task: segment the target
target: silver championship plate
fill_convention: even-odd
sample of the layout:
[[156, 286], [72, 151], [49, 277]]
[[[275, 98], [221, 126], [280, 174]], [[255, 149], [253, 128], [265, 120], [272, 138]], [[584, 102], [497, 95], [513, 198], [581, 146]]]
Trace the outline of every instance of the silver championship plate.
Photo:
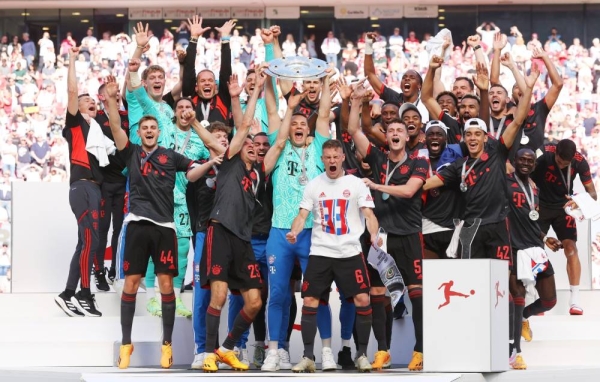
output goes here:
[[280, 58], [274, 59], [269, 62], [269, 66], [265, 69], [265, 73], [272, 77], [294, 81], [298, 80], [315, 79], [323, 77], [327, 74], [326, 69], [330, 66], [324, 61], [319, 59], [315, 59], [302, 56], [293, 56], [295, 57]]

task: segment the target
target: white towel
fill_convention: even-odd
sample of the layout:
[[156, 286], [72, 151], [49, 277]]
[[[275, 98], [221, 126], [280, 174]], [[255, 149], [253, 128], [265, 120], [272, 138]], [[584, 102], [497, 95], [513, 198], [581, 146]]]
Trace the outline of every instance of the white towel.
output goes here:
[[[447, 62], [450, 58], [452, 51], [452, 35], [450, 29], [444, 28], [434, 37], [430, 38], [427, 42], [426, 46], [426, 50], [429, 54], [430, 59], [434, 55], [441, 57]], [[449, 47], [444, 51], [442, 51], [442, 47], [444, 43], [444, 39], [447, 35], [450, 39], [451, 43]]]
[[600, 204], [590, 196], [587, 192], [572, 195], [572, 199], [576, 202], [579, 208], [574, 210], [566, 209], [565, 210], [568, 214], [574, 217], [579, 221], [586, 219], [598, 220], [600, 217]]
[[106, 167], [109, 163], [108, 155], [114, 155], [116, 148], [113, 141], [104, 135], [100, 126], [92, 117], [89, 122], [90, 127], [87, 138], [86, 145], [86, 150], [97, 158], [101, 167]]
[[447, 256], [451, 258], [458, 258], [457, 254], [458, 246], [460, 242], [460, 233], [464, 224], [464, 220], [461, 220], [459, 224], [455, 226], [455, 230], [450, 243], [446, 251]]
[[548, 256], [544, 249], [540, 247], [532, 247], [524, 250], [519, 250], [517, 253], [517, 279], [522, 281], [525, 287], [529, 285], [535, 285], [536, 281], [537, 275], [547, 269], [549, 260]]

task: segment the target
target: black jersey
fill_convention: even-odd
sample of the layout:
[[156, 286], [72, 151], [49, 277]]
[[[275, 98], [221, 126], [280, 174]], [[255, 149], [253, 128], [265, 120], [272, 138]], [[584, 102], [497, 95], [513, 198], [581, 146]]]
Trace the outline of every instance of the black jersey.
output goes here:
[[[125, 159], [120, 151], [114, 154], [109, 156], [109, 164], [105, 167], [101, 168], [105, 182], [126, 184], [126, 177], [122, 174], [123, 170], [126, 166]], [[105, 111], [101, 110], [97, 112], [95, 120], [100, 126], [104, 135], [114, 142], [114, 138], [110, 127], [109, 118]], [[129, 124], [127, 111], [119, 111], [121, 122], [121, 127], [129, 137]]]
[[252, 230], [253, 234], [261, 234], [265, 235], [270, 233], [273, 210], [273, 187], [269, 177], [265, 176], [265, 180], [264, 185], [259, 187], [257, 191], [257, 199], [258, 203], [255, 205]]
[[[195, 223], [196, 221], [196, 232], [204, 232], [207, 230], [211, 212], [214, 204], [216, 185], [216, 179], [219, 169], [217, 166], [213, 166], [205, 175], [195, 182], [192, 183], [194, 188], [196, 216]], [[207, 162], [205, 159], [199, 162], [203, 164]]]
[[445, 112], [443, 110], [439, 116], [438, 115], [439, 120], [443, 122], [448, 128], [447, 135], [447, 144], [454, 144], [458, 143], [462, 140], [462, 136], [464, 128], [463, 124]]
[[575, 177], [579, 175], [581, 182], [585, 185], [591, 183], [592, 179], [589, 165], [587, 161], [581, 153], [577, 152], [571, 162], [570, 184], [565, 184], [569, 180], [568, 167], [561, 170], [556, 163], [555, 159], [556, 145], [550, 144], [543, 147], [543, 155], [536, 159], [536, 167], [531, 177], [538, 186], [540, 190], [540, 206], [545, 208], [558, 209], [562, 209], [567, 200], [565, 195], [573, 193], [573, 185]]
[[541, 237], [541, 230], [537, 222], [530, 219], [529, 215], [532, 210], [527, 198], [531, 198], [531, 190], [534, 194], [534, 204], [533, 208], [536, 209], [539, 202], [538, 193], [538, 189], [534, 187], [530, 187], [528, 181], [522, 182], [525, 190], [521, 187], [515, 178], [515, 174], [510, 174], [506, 176], [506, 185], [509, 198], [509, 221], [511, 244], [514, 249], [521, 250], [533, 247], [545, 247]]
[[70, 184], [76, 181], [84, 179], [93, 181], [100, 184], [103, 180], [103, 175], [97, 158], [86, 150], [86, 145], [90, 127], [79, 111], [74, 116], [67, 111], [66, 116], [64, 129], [62, 131], [62, 135], [67, 141], [69, 150], [70, 170]]
[[125, 158], [129, 174], [129, 212], [141, 217], [147, 218], [159, 223], [167, 223], [174, 222], [173, 216], [174, 212], [174, 192], [176, 172], [186, 172], [191, 168], [193, 161], [173, 150], [158, 146], [152, 153], [147, 153], [138, 145], [129, 142], [121, 152]]
[[[423, 217], [430, 220], [437, 225], [448, 228], [454, 228], [453, 218], [460, 218], [463, 204], [460, 193], [457, 189], [446, 186], [440, 188], [424, 191], [425, 195], [422, 211]], [[431, 176], [435, 176], [437, 173], [436, 169], [438, 164], [439, 158], [430, 158], [431, 170]]]
[[[422, 225], [421, 204], [421, 193], [417, 192], [410, 198], [402, 198], [391, 196], [385, 200], [381, 191], [373, 191], [375, 202], [375, 214], [381, 227], [388, 233], [399, 235], [407, 235], [420, 232]], [[388, 161], [387, 155], [381, 151], [369, 146], [366, 160], [372, 169], [375, 183], [386, 184], [386, 170], [389, 177], [388, 185], [404, 185], [413, 177], [425, 182], [428, 171], [428, 164], [426, 159], [413, 155], [408, 155], [405, 162], [400, 165], [394, 170], [399, 162]]]
[[[468, 224], [472, 224], [475, 218], [482, 218], [482, 225], [496, 223], [505, 219], [508, 213], [508, 203], [505, 183], [506, 165], [508, 150], [504, 144], [502, 138], [498, 141], [490, 137], [479, 160], [469, 157], [459, 159], [441, 171], [436, 175], [445, 182], [446, 186], [458, 190], [462, 181], [461, 175], [463, 165], [466, 161], [465, 171], [466, 175], [464, 182], [467, 187], [466, 192], [460, 192], [464, 205], [462, 217]], [[463, 152], [467, 152], [466, 144], [461, 143]], [[474, 167], [469, 171], [474, 162]]]
[[258, 188], [264, 187], [265, 178], [264, 167], [257, 165], [250, 170], [247, 169], [245, 164], [238, 153], [231, 158], [228, 155], [229, 151], [227, 149], [217, 177], [217, 187], [214, 205], [211, 213], [210, 218], [218, 221], [226, 228], [242, 240], [250, 242], [252, 234], [252, 223], [254, 208], [255, 208]]

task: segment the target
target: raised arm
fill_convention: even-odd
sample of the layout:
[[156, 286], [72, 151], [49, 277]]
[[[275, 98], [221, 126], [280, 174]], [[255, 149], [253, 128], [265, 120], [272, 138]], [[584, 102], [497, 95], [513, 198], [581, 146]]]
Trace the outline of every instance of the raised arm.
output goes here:
[[229, 79], [232, 74], [230, 40], [232, 31], [236, 24], [233, 20], [226, 21], [222, 27], [218, 27], [214, 28], [221, 34], [221, 64], [219, 74], [219, 96], [225, 105], [229, 110], [231, 107], [231, 99], [228, 86], [227, 79]]
[[196, 114], [194, 110], [189, 110], [183, 113], [182, 118], [188, 120], [192, 120], [191, 126], [203, 142], [206, 147], [212, 150], [219, 155], [223, 154], [225, 151], [225, 149], [207, 129], [196, 119]]
[[[282, 58], [283, 56], [281, 46], [278, 38], [281, 34], [281, 30], [279, 26], [275, 25], [269, 28], [271, 35], [272, 41], [268, 43], [265, 42], [266, 57], [267, 63], [273, 58]], [[285, 80], [280, 80], [279, 83], [280, 88], [283, 95], [287, 95], [292, 89], [294, 85], [293, 81]], [[273, 57], [270, 56], [270, 49], [269, 44], [272, 43]], [[275, 83], [273, 85], [276, 90], [276, 87]], [[263, 37], [263, 41], [265, 41], [265, 37], [261, 36]], [[275, 98], [278, 100], [278, 97]], [[275, 81], [275, 79], [271, 80]]]
[[500, 58], [502, 55], [501, 51], [506, 46], [507, 42], [507, 37], [502, 34], [498, 33], [494, 35], [493, 48], [493, 55], [491, 64], [490, 75], [490, 82], [495, 85], [500, 83]]
[[563, 82], [562, 78], [557, 71], [555, 66], [549, 58], [546, 52], [539, 48], [535, 48], [533, 52], [533, 58], [541, 58], [546, 66], [552, 84], [545, 96], [546, 106], [547, 104], [548, 109], [552, 109], [561, 91], [563, 86]]
[[348, 133], [352, 136], [356, 149], [361, 155], [361, 156], [365, 158], [369, 150], [370, 143], [368, 139], [361, 129], [360, 126], [360, 119], [359, 115], [362, 107], [362, 100], [367, 92], [363, 85], [361, 85], [356, 87], [352, 95], [352, 101], [349, 118], [348, 127]]
[[[263, 162], [265, 168], [265, 172], [268, 174], [273, 170], [278, 160], [280, 155], [284, 148], [289, 137], [290, 126], [293, 113], [300, 102], [306, 95], [308, 91], [291, 95], [288, 99], [286, 113], [279, 126], [277, 133], [276, 140], [268, 151]], [[270, 131], [271, 134], [273, 131]]]
[[268, 76], [263, 71], [266, 66], [264, 63], [256, 74], [256, 86], [249, 99], [243, 118], [241, 125], [238, 128], [229, 146], [228, 155], [230, 159], [237, 154], [241, 149], [249, 133], [252, 122], [254, 118], [256, 103], [264, 85], [265, 81]]
[[525, 80], [522, 73], [521, 73], [511, 57], [510, 53], [506, 52], [500, 59], [500, 63], [508, 68], [512, 73], [515, 79], [517, 85], [520, 89], [524, 89], [526, 86]]
[[439, 119], [442, 112], [442, 109], [434, 98], [433, 92], [434, 86], [434, 78], [437, 72], [440, 68], [443, 63], [443, 58], [435, 55], [431, 57], [429, 68], [426, 74], [421, 91], [421, 100], [426, 107], [430, 115], [434, 117], [435, 119]]
[[365, 40], [364, 72], [371, 86], [378, 96], [381, 96], [384, 84], [382, 83], [377, 74], [373, 58], [373, 43], [377, 36], [377, 34], [373, 32], [367, 34]]
[[[340, 132], [347, 129], [350, 109], [350, 100], [352, 93], [352, 86], [347, 83], [344, 76], [340, 76], [337, 82], [338, 91], [342, 100], [340, 115]], [[336, 136], [337, 140], [341, 139], [341, 136]]]
[[192, 97], [196, 92], [197, 79], [196, 76], [195, 63], [197, 52], [197, 41], [211, 27], [202, 27], [202, 18], [196, 15], [191, 18], [193, 19], [188, 19], [188, 24], [190, 27], [190, 31], [191, 37], [186, 52], [186, 56], [184, 62], [184, 75], [182, 79], [182, 93], [184, 97]]
[[[435, 98], [442, 92], [446, 90], [444, 85], [441, 80], [441, 76], [442, 72], [441, 70], [437, 70], [434, 77], [433, 82], [433, 98]], [[444, 37], [444, 42], [442, 46], [442, 54], [441, 58], [444, 59], [446, 50], [452, 45], [452, 41], [449, 35]], [[434, 115], [436, 118], [438, 116]]]
[[194, 182], [198, 180], [208, 173], [213, 166], [219, 166], [222, 162], [223, 158], [223, 154], [221, 154], [200, 165], [195, 164], [193, 168], [187, 172], [186, 177], [190, 182]]
[[178, 50], [174, 53], [176, 53], [178, 60], [180, 68], [179, 73], [179, 80], [173, 87], [170, 92], [175, 102], [181, 97], [183, 84], [183, 77], [185, 70], [184, 64], [186, 55], [186, 52], [182, 50]]
[[[227, 83], [228, 87], [228, 91], [231, 98], [231, 109], [233, 118], [234, 126], [239, 127], [242, 123], [243, 117], [243, 113], [239, 96], [242, 93], [243, 89], [239, 84], [238, 75], [234, 74], [229, 77], [229, 81]], [[254, 90], [257, 91], [257, 89]]]
[[324, 137], [330, 137], [330, 125], [331, 103], [331, 90], [330, 85], [331, 77], [335, 74], [335, 70], [331, 68], [327, 69], [327, 74], [324, 78], [318, 112], [318, 115], [316, 123], [316, 132]]
[[126, 147], [129, 140], [125, 131], [121, 127], [121, 120], [119, 112], [117, 93], [119, 93], [119, 88], [114, 76], [108, 76], [106, 80], [106, 89], [108, 105], [108, 114], [110, 127], [114, 140], [116, 148], [120, 151]]
[[531, 66], [530, 75], [525, 78], [526, 86], [523, 91], [523, 95], [519, 101], [516, 114], [514, 119], [506, 129], [502, 136], [503, 141], [505, 146], [510, 149], [512, 146], [520, 128], [525, 120], [530, 109], [532, 92], [534, 86], [540, 73], [538, 68], [535, 64]]
[[273, 133], [278, 129], [281, 124], [281, 118], [279, 117], [278, 110], [276, 92], [274, 83], [276, 79], [270, 79], [266, 82], [265, 91], [265, 103], [267, 112], [268, 120], [268, 129], [269, 133]]
[[70, 49], [69, 60], [68, 75], [67, 80], [68, 100], [67, 109], [69, 113], [74, 116], [77, 114], [79, 108], [78, 93], [78, 83], [76, 75], [75, 65], [76, 57], [78, 56], [79, 48], [77, 47], [73, 47]]
[[487, 123], [490, 119], [490, 109], [488, 93], [489, 85], [489, 75], [487, 65], [483, 63], [476, 63], [476, 74], [472, 78], [474, 83], [480, 92], [480, 108], [479, 117]]
[[[467, 44], [474, 50], [476, 61], [478, 63], [483, 63], [487, 65], [487, 61], [480, 44], [481, 43], [481, 39], [479, 35], [471, 35], [473, 36], [469, 36], [467, 40]], [[480, 47], [476, 49], [475, 49], [478, 45]]]

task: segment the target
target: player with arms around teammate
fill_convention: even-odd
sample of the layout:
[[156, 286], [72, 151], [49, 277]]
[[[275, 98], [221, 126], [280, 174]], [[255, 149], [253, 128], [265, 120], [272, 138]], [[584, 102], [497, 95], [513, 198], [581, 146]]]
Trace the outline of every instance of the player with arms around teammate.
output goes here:
[[302, 287], [302, 296], [304, 300], [302, 311], [302, 336], [305, 348], [302, 360], [291, 369], [295, 372], [314, 372], [315, 368], [313, 348], [317, 327], [316, 315], [320, 300], [328, 300], [330, 288], [333, 281], [344, 296], [352, 297], [356, 306], [356, 326], [358, 346], [357, 358], [355, 362], [358, 370], [364, 372], [372, 370], [366, 354], [372, 323], [372, 311], [369, 299], [370, 284], [366, 266], [361, 250], [360, 238], [365, 230], [365, 221], [372, 240], [376, 238], [379, 229], [377, 220], [373, 212], [374, 204], [369, 190], [359, 178], [352, 175], [345, 175], [342, 164], [345, 159], [341, 143], [336, 140], [328, 140], [323, 145], [322, 161], [325, 167], [325, 172], [309, 182], [305, 189], [299, 212], [285, 238], [294, 245], [298, 235], [303, 229], [311, 211], [313, 215], [313, 223], [310, 253]]
[[193, 169], [193, 161], [174, 151], [158, 146], [158, 121], [153, 117], [144, 117], [140, 120], [138, 132], [142, 142], [141, 146], [130, 143], [126, 133], [121, 128], [117, 105], [118, 86], [113, 77], [108, 77], [106, 91], [109, 100], [109, 120], [116, 146], [125, 159], [130, 176], [130, 212], [125, 220], [128, 224], [123, 265], [125, 280], [121, 301], [121, 315], [122, 341], [118, 363], [119, 368], [127, 368], [134, 348], [131, 342], [131, 334], [136, 301], [136, 294], [150, 258], [154, 261], [162, 297], [163, 325], [163, 333], [162, 354], [160, 363], [163, 368], [170, 368], [173, 362], [171, 344], [175, 315], [175, 297], [173, 289], [173, 277], [178, 274], [177, 253], [177, 243], [173, 218], [174, 203], [173, 194], [176, 172], [187, 172], [187, 178], [192, 181], [200, 177], [199, 168]]

